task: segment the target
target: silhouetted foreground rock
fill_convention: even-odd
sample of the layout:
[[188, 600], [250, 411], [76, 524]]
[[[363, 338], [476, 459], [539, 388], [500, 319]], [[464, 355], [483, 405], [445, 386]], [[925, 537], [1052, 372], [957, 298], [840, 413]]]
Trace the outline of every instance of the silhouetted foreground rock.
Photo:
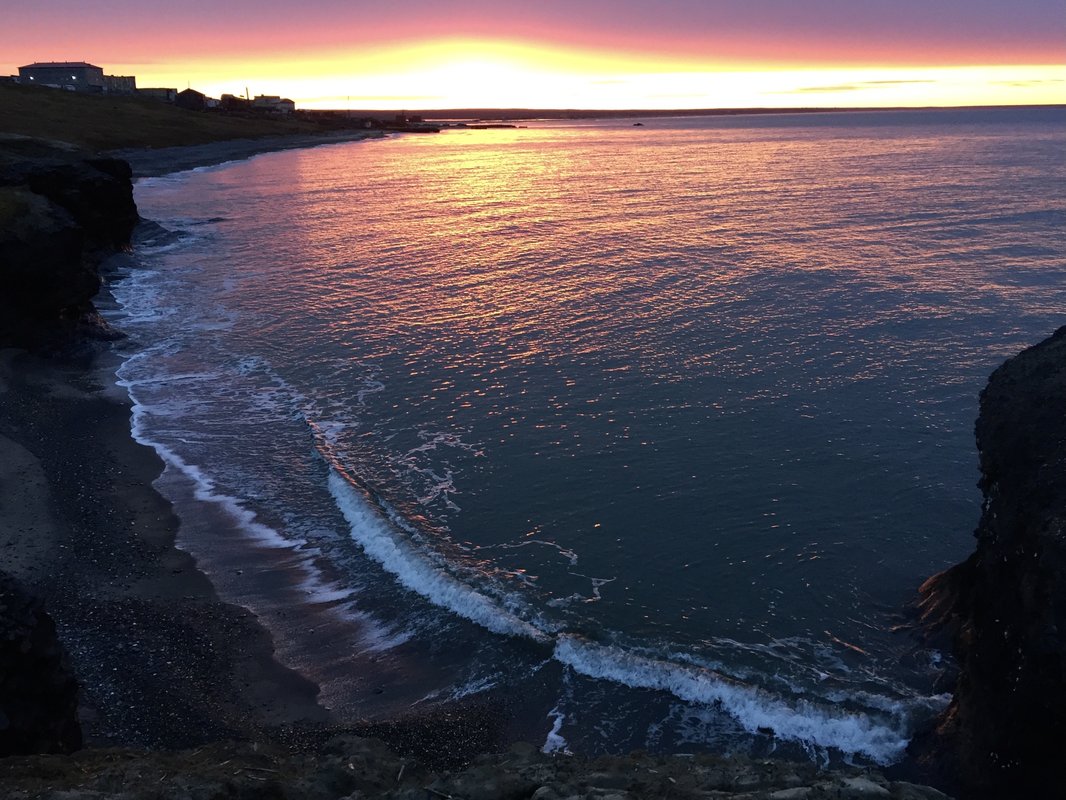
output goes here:
[[145, 753], [126, 750], [84, 751], [68, 758], [13, 758], [0, 762], [0, 784], [9, 799], [101, 800], [105, 798], [207, 800], [215, 798], [270, 798], [274, 800], [358, 800], [376, 798], [399, 800], [510, 800], [596, 800], [727, 798], [750, 800], [860, 800], [875, 798], [902, 800], [938, 800], [946, 796], [930, 788], [889, 781], [878, 773], [857, 769], [822, 773], [812, 766], [787, 762], [704, 756], [686, 757], [606, 757], [594, 760], [542, 754], [530, 745], [517, 745], [507, 754], [484, 756], [464, 770], [439, 775], [412, 759], [397, 756], [376, 740], [347, 736], [334, 739], [317, 755], [292, 754], [261, 746], [221, 743], [190, 751]]
[[8, 574], [0, 572], [0, 755], [40, 753], [68, 753], [80, 747], [82, 738], [77, 718], [77, 684], [58, 639], [53, 621], [44, 611], [39, 601], [32, 597]]
[[1061, 796], [1061, 769], [1066, 760], [1066, 326], [1046, 340], [1011, 359], [995, 371], [982, 395], [976, 430], [985, 500], [974, 554], [964, 562], [928, 580], [922, 588], [923, 617], [930, 625], [946, 627], [953, 635], [959, 675], [952, 702], [933, 732], [916, 740], [913, 748], [926, 762], [947, 764], [967, 795], [996, 797]]
[[127, 163], [117, 159], [89, 157], [44, 143], [8, 138], [0, 139], [0, 346], [38, 346], [79, 328], [95, 325], [92, 301], [101, 284], [98, 270], [101, 260], [112, 252], [129, 246], [131, 233], [139, 219], [132, 195], [131, 171]]

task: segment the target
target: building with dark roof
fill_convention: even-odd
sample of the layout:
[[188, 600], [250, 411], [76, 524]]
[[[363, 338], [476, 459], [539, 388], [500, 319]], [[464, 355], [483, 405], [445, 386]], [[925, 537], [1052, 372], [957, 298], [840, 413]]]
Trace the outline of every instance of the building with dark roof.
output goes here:
[[84, 92], [105, 93], [106, 83], [102, 68], [85, 62], [37, 62], [26, 66], [19, 67], [20, 82], [26, 85], [46, 86]]
[[176, 106], [190, 110], [196, 110], [201, 111], [206, 108], [206, 95], [190, 88], [177, 93], [174, 103]]

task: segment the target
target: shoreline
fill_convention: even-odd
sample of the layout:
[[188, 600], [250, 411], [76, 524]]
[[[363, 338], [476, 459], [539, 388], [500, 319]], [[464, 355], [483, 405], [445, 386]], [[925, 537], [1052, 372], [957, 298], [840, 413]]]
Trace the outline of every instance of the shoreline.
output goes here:
[[179, 523], [170, 504], [152, 485], [164, 466], [154, 451], [134, 441], [129, 428], [130, 407], [99, 382], [99, 363], [45, 361], [23, 352], [5, 351], [0, 374], [0, 461], [19, 478], [0, 483], [0, 507], [11, 522], [3, 536], [6, 568], [43, 599], [54, 620], [81, 686], [80, 715], [87, 745], [190, 746], [210, 738], [250, 735], [271, 726], [328, 720], [328, 714], [317, 703], [318, 686], [275, 661], [272, 638], [249, 611], [224, 603], [191, 556], [175, 546]]
[[345, 130], [331, 133], [311, 134], [295, 134], [249, 139], [223, 140], [206, 144], [171, 147], [122, 149], [107, 151], [107, 156], [127, 161], [133, 170], [134, 183], [141, 178], [155, 177], [247, 159], [260, 154], [293, 149], [307, 149], [327, 145], [381, 138], [385, 135], [382, 131], [370, 130]]
[[446, 769], [468, 763], [481, 753], [502, 751], [515, 737], [508, 729], [507, 699], [491, 696], [382, 719], [336, 718], [319, 703], [319, 685], [279, 661], [272, 633], [252, 611], [224, 600], [192, 555], [177, 546], [180, 522], [170, 501], [153, 486], [165, 465], [153, 449], [134, 440], [129, 427], [131, 404], [102, 379], [116, 363], [110, 351], [73, 361], [45, 360], [21, 350], [0, 350], [0, 516], [8, 523], [0, 529], [5, 569], [40, 599], [53, 619], [79, 685], [78, 711], [86, 753], [117, 747], [151, 751], [185, 750], [225, 741], [254, 742], [283, 751], [318, 751], [332, 736], [347, 734], [379, 737], [397, 752]]

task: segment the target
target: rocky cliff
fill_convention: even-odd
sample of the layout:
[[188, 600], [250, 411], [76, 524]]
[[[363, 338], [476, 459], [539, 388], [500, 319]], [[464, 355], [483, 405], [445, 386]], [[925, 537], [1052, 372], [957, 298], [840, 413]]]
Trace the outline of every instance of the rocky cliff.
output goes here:
[[914, 748], [926, 763], [945, 765], [965, 795], [977, 797], [1059, 796], [1062, 764], [1066, 762], [1066, 330], [1063, 326], [1048, 339], [1007, 361], [993, 373], [982, 395], [976, 429], [985, 504], [976, 535], [977, 549], [966, 561], [928, 580], [921, 589], [923, 616], [929, 627], [950, 632], [959, 670], [953, 701], [931, 733], [916, 740]]
[[105, 255], [129, 246], [131, 233], [139, 219], [132, 195], [131, 171], [127, 163], [118, 159], [96, 158], [65, 147], [17, 137], [0, 137], [0, 346], [46, 347], [76, 331], [86, 332], [95, 327], [92, 300], [100, 287], [99, 264]]
[[[83, 334], [99, 334], [104, 328], [95, 316], [92, 300], [101, 285], [99, 266], [104, 257], [129, 245], [131, 233], [138, 220], [129, 165], [120, 160], [93, 157], [63, 145], [20, 137], [0, 136], [0, 348], [15, 346], [46, 350], [67, 349]], [[0, 570], [0, 754], [69, 752], [81, 746], [81, 732], [77, 718], [77, 685], [56, 634], [55, 624], [42, 607], [13, 577]]]
[[78, 686], [63, 649], [58, 641], [54, 622], [45, 612], [40, 601], [34, 598], [10, 576], [0, 572], [0, 755], [71, 752], [81, 747], [82, 737], [77, 717]]

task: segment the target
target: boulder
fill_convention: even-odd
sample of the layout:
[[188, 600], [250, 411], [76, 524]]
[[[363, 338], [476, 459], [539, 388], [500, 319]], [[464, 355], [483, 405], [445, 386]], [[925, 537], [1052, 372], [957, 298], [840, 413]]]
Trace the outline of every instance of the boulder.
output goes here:
[[56, 634], [55, 625], [39, 602], [8, 574], [0, 572], [0, 756], [46, 753], [69, 753], [81, 747], [81, 732], [77, 717], [78, 686]]

